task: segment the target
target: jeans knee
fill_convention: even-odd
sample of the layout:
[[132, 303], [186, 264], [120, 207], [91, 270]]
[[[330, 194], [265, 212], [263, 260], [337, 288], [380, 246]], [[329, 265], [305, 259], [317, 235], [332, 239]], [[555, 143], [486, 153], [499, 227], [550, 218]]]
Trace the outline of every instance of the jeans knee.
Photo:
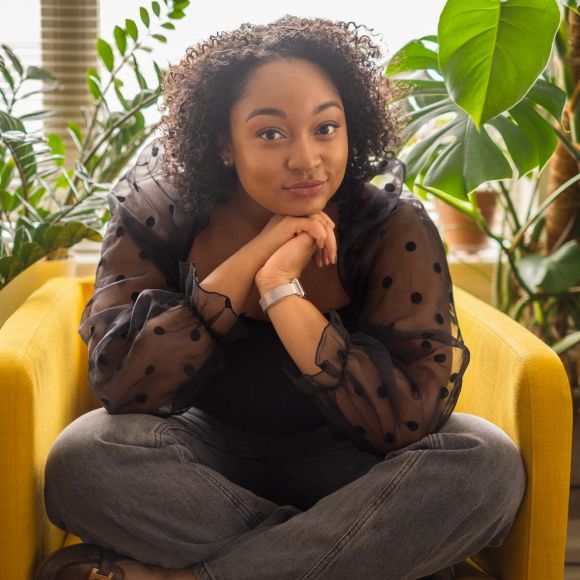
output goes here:
[[75, 518], [78, 513], [100, 504], [105, 497], [111, 497], [119, 483], [119, 477], [123, 477], [120, 467], [130, 459], [131, 449], [138, 452], [141, 448], [156, 447], [158, 441], [156, 432], [160, 419], [150, 415], [111, 415], [101, 408], [82, 415], [66, 427], [57, 437], [48, 455], [45, 468], [44, 498], [48, 517], [56, 525], [64, 529], [66, 524]]
[[58, 435], [51, 448], [47, 457], [45, 468], [44, 496], [47, 515], [54, 524], [64, 529], [66, 517], [65, 513], [67, 504], [71, 501], [71, 494], [81, 493], [86, 486], [86, 480], [95, 476], [95, 472], [99, 470], [99, 461], [101, 454], [99, 450], [99, 430], [95, 428], [95, 413], [101, 409], [82, 416], [71, 423]]
[[494, 545], [500, 545], [509, 532], [521, 505], [527, 486], [527, 475], [523, 458], [519, 449], [510, 437], [499, 426], [480, 418], [480, 427], [472, 433], [479, 441], [475, 454], [479, 462], [478, 476], [480, 480], [478, 488], [483, 491], [486, 504], [495, 516], [495, 523], [491, 517], [489, 521], [495, 525], [495, 535], [492, 541]]

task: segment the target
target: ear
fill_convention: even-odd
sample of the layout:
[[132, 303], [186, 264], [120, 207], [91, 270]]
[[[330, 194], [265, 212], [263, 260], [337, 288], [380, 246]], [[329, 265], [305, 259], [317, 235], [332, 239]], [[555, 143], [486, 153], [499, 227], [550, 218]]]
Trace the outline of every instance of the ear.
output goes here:
[[229, 140], [223, 135], [219, 135], [217, 141], [218, 147], [223, 158], [231, 160], [232, 156], [231, 152], [231, 148]]

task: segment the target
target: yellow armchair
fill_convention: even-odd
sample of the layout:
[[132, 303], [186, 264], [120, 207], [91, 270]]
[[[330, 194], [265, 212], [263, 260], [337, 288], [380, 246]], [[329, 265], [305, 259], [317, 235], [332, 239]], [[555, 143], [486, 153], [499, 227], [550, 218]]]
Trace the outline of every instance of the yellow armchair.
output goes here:
[[[507, 432], [521, 450], [529, 477], [527, 493], [510, 533], [500, 548], [487, 548], [457, 567], [458, 577], [463, 579], [480, 578], [559, 580], [563, 579], [568, 509], [572, 435], [572, 406], [570, 390], [563, 366], [555, 353], [531, 333], [501, 313], [459, 288], [454, 288], [460, 328], [472, 355], [456, 410], [476, 414], [493, 422]], [[43, 482], [45, 460], [55, 437], [76, 417], [100, 405], [87, 384], [87, 351], [77, 332], [82, 309], [92, 294], [94, 277], [60, 277], [52, 279], [29, 297], [0, 330], [0, 513], [4, 515], [0, 533], [0, 577], [15, 580], [30, 580], [38, 564], [47, 554], [61, 546], [79, 542], [79, 538], [63, 532], [49, 522], [44, 511]]]

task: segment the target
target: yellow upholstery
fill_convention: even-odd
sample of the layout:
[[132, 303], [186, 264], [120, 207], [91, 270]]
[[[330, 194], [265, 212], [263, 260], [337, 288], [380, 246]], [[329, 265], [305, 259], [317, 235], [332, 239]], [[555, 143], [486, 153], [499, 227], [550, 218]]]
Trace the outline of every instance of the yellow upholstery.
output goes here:
[[[559, 580], [563, 577], [571, 460], [572, 408], [570, 391], [563, 367], [557, 356], [535, 336], [485, 303], [456, 287], [455, 294], [460, 326], [472, 357], [456, 410], [476, 414], [492, 421], [506, 431], [522, 451], [529, 478], [528, 490], [511, 532], [501, 548], [487, 548], [459, 567], [461, 578], [490, 578], [475, 571], [477, 567], [495, 577], [510, 580]], [[15, 580], [30, 580], [36, 566], [50, 551], [81, 540], [56, 528], [46, 518], [43, 499], [43, 479], [46, 456], [56, 436], [76, 417], [101, 405], [87, 386], [87, 351], [77, 332], [81, 310], [92, 294], [93, 278], [58, 277], [52, 279], [29, 297], [0, 330], [0, 511], [3, 520], [0, 529], [0, 577]]]

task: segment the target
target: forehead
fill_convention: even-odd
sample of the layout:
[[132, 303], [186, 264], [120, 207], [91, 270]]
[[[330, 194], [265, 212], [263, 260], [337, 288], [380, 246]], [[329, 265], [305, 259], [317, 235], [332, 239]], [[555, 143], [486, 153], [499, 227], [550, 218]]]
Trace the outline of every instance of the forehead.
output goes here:
[[245, 84], [243, 93], [236, 104], [237, 109], [245, 109], [260, 104], [264, 105], [281, 107], [301, 104], [305, 105], [313, 103], [317, 104], [330, 99], [341, 101], [340, 96], [334, 84], [325, 71], [319, 66], [305, 59], [287, 58], [289, 59], [278, 60], [261, 65], [250, 74]]

